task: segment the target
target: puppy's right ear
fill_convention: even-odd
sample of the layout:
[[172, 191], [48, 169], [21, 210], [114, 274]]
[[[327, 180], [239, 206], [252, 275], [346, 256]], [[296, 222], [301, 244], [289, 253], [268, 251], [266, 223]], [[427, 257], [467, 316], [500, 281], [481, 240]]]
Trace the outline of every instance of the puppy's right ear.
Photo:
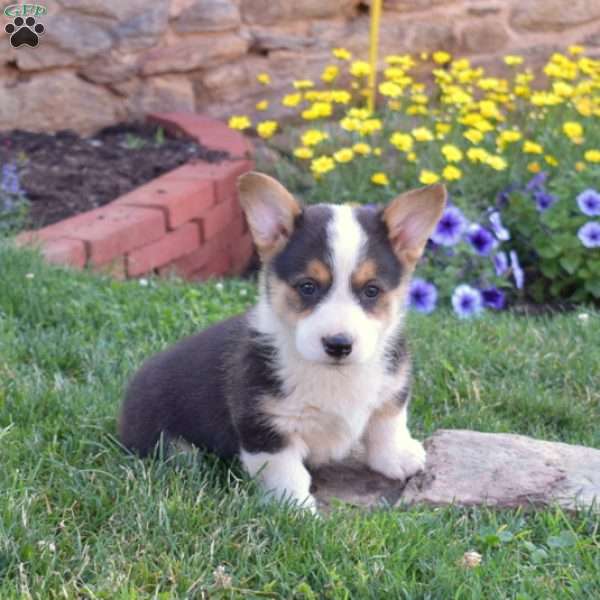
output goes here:
[[291, 194], [276, 180], [266, 175], [256, 172], [250, 172], [241, 176], [238, 180], [239, 197], [241, 206], [245, 213], [250, 231], [260, 256], [264, 260], [271, 258], [285, 246], [293, 231], [295, 218], [302, 212], [301, 207]]

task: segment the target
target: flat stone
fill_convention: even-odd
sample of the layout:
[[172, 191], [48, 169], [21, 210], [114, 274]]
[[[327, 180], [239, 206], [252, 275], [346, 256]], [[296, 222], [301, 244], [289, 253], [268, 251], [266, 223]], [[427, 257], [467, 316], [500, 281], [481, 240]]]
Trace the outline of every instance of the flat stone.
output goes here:
[[235, 3], [230, 0], [195, 0], [193, 3], [182, 10], [177, 18], [173, 22], [173, 27], [175, 31], [184, 33], [191, 32], [199, 32], [224, 31], [237, 28], [241, 22], [239, 10]]
[[47, 15], [43, 20], [45, 31], [39, 51], [23, 52], [19, 49], [11, 50], [14, 55], [18, 68], [22, 70], [35, 70], [76, 65], [108, 51], [113, 45], [114, 41], [105, 24], [92, 17], [68, 13], [60, 13], [55, 15]]
[[221, 62], [233, 59], [244, 54], [248, 47], [248, 41], [233, 33], [208, 33], [196, 38], [178, 42], [172, 45], [160, 47], [150, 50], [142, 56], [140, 62], [142, 74], [149, 75], [173, 72], [182, 72], [191, 71], [201, 67], [213, 66]]
[[536, 33], [550, 31], [561, 31], [573, 26], [584, 24], [600, 18], [600, 3], [596, 0], [570, 0], [567, 6], [564, 0], [529, 0], [525, 2], [515, 2], [511, 18], [511, 25], [518, 31], [530, 31]]
[[300, 19], [306, 19], [332, 17], [350, 14], [356, 4], [355, 0], [303, 0], [299, 2], [292, 2], [288, 0], [242, 0], [241, 7], [244, 23], [255, 24], [275, 24], [279, 22]]
[[119, 118], [121, 103], [115, 96], [103, 88], [84, 81], [73, 72], [51, 72], [40, 74], [28, 81], [20, 81], [10, 86], [0, 85], [0, 128], [20, 128], [32, 131], [54, 131], [66, 128], [70, 128], [85, 134], [93, 132], [99, 128], [113, 123]]
[[509, 41], [509, 35], [502, 23], [491, 19], [483, 19], [468, 25], [462, 30], [462, 43], [464, 48], [469, 52], [475, 54], [490, 53], [497, 52], [505, 48]]
[[388, 479], [370, 470], [355, 457], [343, 463], [320, 468], [313, 471], [314, 494], [326, 510], [334, 498], [362, 507], [371, 507], [383, 504], [403, 506], [413, 504], [475, 506], [485, 506], [498, 508], [541, 507], [557, 504], [570, 511], [580, 507], [600, 507], [600, 450], [582, 446], [538, 440], [523, 435], [486, 433], [463, 430], [440, 430], [425, 441], [427, 460], [425, 471], [412, 478], [406, 483]]

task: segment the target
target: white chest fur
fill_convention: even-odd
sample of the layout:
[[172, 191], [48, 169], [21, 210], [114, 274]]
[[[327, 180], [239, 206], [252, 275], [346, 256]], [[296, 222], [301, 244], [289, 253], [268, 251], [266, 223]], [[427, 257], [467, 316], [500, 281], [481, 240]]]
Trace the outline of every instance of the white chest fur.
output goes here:
[[385, 396], [386, 378], [380, 364], [338, 367], [310, 364], [300, 361], [294, 363], [290, 362], [281, 368], [279, 374], [284, 384], [285, 398], [273, 399], [266, 401], [265, 409], [274, 421], [279, 429], [303, 447], [306, 458], [312, 465], [340, 459], [347, 455], [362, 435], [372, 412]]

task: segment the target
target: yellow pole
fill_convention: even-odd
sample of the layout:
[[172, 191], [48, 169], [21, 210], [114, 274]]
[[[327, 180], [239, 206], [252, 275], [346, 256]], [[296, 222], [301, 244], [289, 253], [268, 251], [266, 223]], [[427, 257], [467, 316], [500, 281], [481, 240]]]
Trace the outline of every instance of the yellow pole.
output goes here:
[[370, 72], [368, 82], [369, 89], [368, 102], [368, 109], [372, 112], [375, 107], [377, 68], [377, 64], [379, 37], [379, 30], [382, 5], [382, 0], [371, 0], [370, 23], [370, 48], [369, 52]]

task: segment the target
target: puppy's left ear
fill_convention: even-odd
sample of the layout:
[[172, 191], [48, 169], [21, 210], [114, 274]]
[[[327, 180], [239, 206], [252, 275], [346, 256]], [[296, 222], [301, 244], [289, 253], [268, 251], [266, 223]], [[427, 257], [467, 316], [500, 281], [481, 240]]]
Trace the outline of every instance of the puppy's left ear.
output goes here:
[[293, 231], [295, 219], [302, 211], [301, 207], [292, 195], [281, 184], [271, 177], [257, 172], [250, 172], [241, 176], [238, 180], [239, 197], [241, 206], [245, 213], [250, 231], [261, 259], [266, 260], [272, 257], [285, 247]]
[[446, 190], [444, 185], [438, 184], [409, 191], [395, 198], [383, 211], [383, 219], [387, 226], [390, 240], [396, 254], [402, 262], [414, 267], [420, 257], [428, 240], [443, 212], [446, 200]]

